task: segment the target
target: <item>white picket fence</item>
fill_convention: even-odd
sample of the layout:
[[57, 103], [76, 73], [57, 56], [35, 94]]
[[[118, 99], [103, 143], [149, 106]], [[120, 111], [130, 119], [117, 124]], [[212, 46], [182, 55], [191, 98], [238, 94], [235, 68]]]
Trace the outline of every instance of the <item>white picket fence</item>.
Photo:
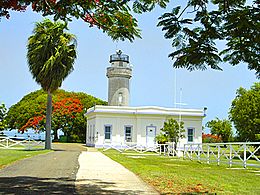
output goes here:
[[192, 160], [205, 161], [209, 164], [213, 162], [216, 162], [218, 166], [222, 163], [225, 163], [229, 165], [229, 167], [232, 167], [232, 165], [241, 165], [245, 168], [248, 166], [260, 167], [260, 157], [256, 155], [258, 151], [259, 154], [260, 150], [260, 142], [238, 142], [236, 143], [228, 143], [196, 144], [185, 144], [184, 147], [184, 158]]
[[43, 148], [44, 146], [44, 142], [40, 141], [38, 141], [34, 140], [29, 137], [28, 139], [24, 140], [15, 140], [8, 137], [1, 137], [0, 135], [0, 149], [24, 149], [29, 150], [37, 148]]

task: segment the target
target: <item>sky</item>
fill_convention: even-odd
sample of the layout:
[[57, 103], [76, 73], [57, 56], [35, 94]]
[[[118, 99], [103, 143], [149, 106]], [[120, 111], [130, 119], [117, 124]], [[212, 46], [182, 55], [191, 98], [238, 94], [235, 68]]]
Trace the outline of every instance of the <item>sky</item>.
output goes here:
[[[172, 68], [172, 61], [167, 55], [173, 51], [171, 44], [171, 40], [167, 40], [163, 37], [164, 33], [156, 25], [158, 21], [157, 19], [165, 10], [158, 8], [153, 11], [137, 16], [142, 33], [142, 39], [138, 39], [131, 43], [128, 41], [113, 42], [108, 36], [98, 29], [94, 28], [89, 28], [87, 24], [79, 20], [73, 20], [69, 25], [70, 32], [76, 35], [78, 44], [77, 49], [77, 59], [74, 66], [74, 70], [66, 79], [63, 83], [61, 88], [68, 91], [84, 92], [107, 101], [108, 87], [108, 81], [106, 75], [106, 68], [110, 66], [108, 57], [118, 49], [120, 49], [130, 57], [130, 62], [133, 66], [133, 75], [130, 82], [130, 106], [150, 106], [175, 107], [174, 102], [180, 102], [186, 104], [182, 108], [197, 108], [202, 109], [207, 106], [207, 115], [204, 119], [204, 123], [217, 117], [221, 119], [227, 118], [229, 109], [232, 101], [236, 95], [236, 91], [239, 87], [250, 88], [254, 82], [260, 81], [255, 78], [255, 72], [248, 70], [246, 64], [241, 64], [234, 67], [228, 64], [221, 64], [223, 71], [211, 70], [190, 72], [184, 69], [178, 69], [176, 70]], [[39, 14], [29, 10], [23, 13], [12, 12], [9, 20], [2, 18], [0, 22], [0, 102], [4, 102], [8, 108], [19, 101], [25, 95], [40, 88], [32, 78], [28, 68], [26, 57], [26, 46], [28, 38], [32, 33], [35, 22], [43, 20], [43, 17]], [[168, 6], [168, 11], [174, 6]]]

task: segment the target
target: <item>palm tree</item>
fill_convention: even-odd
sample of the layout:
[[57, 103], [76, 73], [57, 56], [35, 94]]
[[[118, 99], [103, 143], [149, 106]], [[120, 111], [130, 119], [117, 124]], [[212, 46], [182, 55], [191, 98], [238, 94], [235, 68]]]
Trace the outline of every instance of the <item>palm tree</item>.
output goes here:
[[73, 65], [76, 58], [76, 40], [75, 36], [64, 31], [67, 30], [67, 24], [59, 22], [53, 22], [46, 18], [43, 22], [37, 22], [33, 31], [33, 35], [28, 38], [27, 53], [27, 58], [29, 69], [33, 77], [38, 84], [41, 85], [42, 89], [47, 92], [46, 126], [46, 134], [45, 149], [51, 149], [51, 124], [52, 102], [52, 93], [60, 87], [63, 81], [73, 70]]

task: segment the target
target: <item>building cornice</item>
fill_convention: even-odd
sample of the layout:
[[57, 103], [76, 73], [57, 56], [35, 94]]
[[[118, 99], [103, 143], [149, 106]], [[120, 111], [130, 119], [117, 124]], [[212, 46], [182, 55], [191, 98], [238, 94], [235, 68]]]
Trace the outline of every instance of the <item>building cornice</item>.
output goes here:
[[116, 106], [107, 106], [97, 105], [93, 107], [88, 109], [86, 114], [85, 115], [85, 116], [92, 115], [92, 113], [96, 113], [119, 114], [126, 114], [145, 115], [157, 115], [174, 116], [178, 116], [180, 115], [185, 116], [189, 116], [204, 117], [205, 113], [203, 109], [195, 109], [175, 108], [169, 108], [154, 106], [146, 106], [136, 107]]

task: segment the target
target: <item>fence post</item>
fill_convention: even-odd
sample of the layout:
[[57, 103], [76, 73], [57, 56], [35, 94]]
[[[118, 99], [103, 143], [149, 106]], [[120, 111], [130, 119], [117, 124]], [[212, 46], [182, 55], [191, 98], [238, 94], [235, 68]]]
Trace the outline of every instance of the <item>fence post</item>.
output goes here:
[[9, 148], [9, 137], [6, 139], [7, 141], [6, 147]]
[[218, 167], [220, 164], [220, 145], [218, 143], [218, 149], [217, 162]]
[[232, 167], [232, 144], [229, 144], [230, 149], [229, 160], [229, 167]]
[[28, 143], [29, 141], [28, 145], [28, 149], [31, 150], [31, 139], [29, 135]]
[[200, 161], [200, 144], [198, 144], [198, 161]]
[[[173, 141], [172, 144], [172, 156], [175, 156], [176, 153], [176, 157], [177, 155], [174, 148], [175, 147], [175, 143]], [[184, 154], [183, 155], [184, 157]]]
[[193, 144], [191, 144], [190, 147], [190, 159], [193, 160], [192, 156], [193, 154]]
[[246, 167], [246, 144], [243, 144], [244, 152], [244, 160], [243, 163], [245, 169]]
[[186, 159], [186, 144], [184, 144], [184, 150], [183, 159]]
[[210, 164], [210, 147], [208, 143], [207, 146], [207, 164]]

